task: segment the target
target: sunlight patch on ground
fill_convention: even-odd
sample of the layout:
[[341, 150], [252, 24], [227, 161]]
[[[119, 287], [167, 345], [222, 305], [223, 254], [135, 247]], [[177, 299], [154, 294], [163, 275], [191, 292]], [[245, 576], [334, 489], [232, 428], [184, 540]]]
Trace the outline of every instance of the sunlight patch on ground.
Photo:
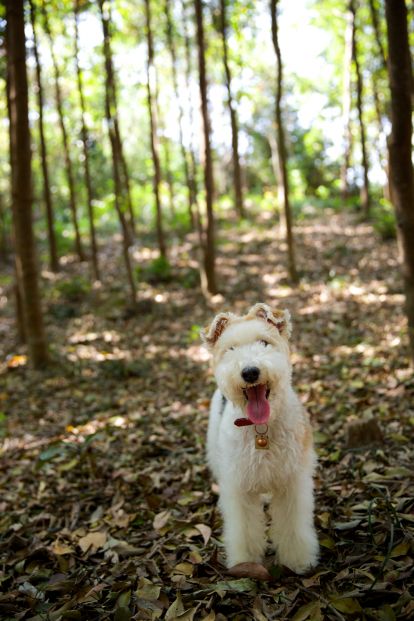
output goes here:
[[98, 332], [90, 332], [82, 333], [81, 331], [73, 333], [68, 339], [71, 344], [78, 344], [92, 342], [101, 339], [108, 343], [116, 343], [120, 341], [120, 335], [115, 331], [106, 330], [100, 333]]
[[103, 350], [99, 350], [98, 348], [91, 345], [86, 345], [82, 344], [72, 348], [67, 348], [67, 357], [71, 362], [75, 362], [78, 360], [92, 360], [97, 362], [101, 362], [107, 360], [127, 360], [131, 358], [131, 353], [129, 349], [123, 350], [119, 348], [115, 348], [110, 352]]
[[210, 356], [207, 350], [202, 346], [196, 345], [192, 345], [185, 350], [185, 353], [188, 358], [195, 362], [205, 362], [209, 360]]

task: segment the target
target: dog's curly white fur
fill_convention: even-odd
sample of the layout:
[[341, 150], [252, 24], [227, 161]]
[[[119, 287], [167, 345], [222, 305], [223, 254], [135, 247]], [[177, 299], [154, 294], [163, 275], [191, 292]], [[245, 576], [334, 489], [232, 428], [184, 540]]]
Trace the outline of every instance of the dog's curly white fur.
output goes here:
[[[271, 492], [270, 511], [272, 521], [270, 534], [279, 562], [297, 573], [302, 573], [317, 563], [319, 547], [313, 521], [313, 474], [316, 461], [309, 419], [291, 385], [291, 369], [288, 340], [291, 332], [289, 311], [273, 311], [266, 304], [256, 304], [242, 317], [229, 313], [220, 313], [202, 334], [205, 343], [212, 355], [212, 363], [218, 387], [212, 400], [208, 430], [207, 449], [209, 465], [220, 486], [220, 505], [224, 522], [224, 539], [228, 567], [243, 562], [260, 562], [264, 556], [266, 544], [266, 529], [262, 494]], [[255, 426], [235, 426], [235, 420], [249, 416], [246, 401], [247, 391], [259, 386], [259, 381], [244, 380], [242, 373], [253, 367], [259, 373], [260, 384], [266, 387], [265, 413], [269, 411], [267, 423], [268, 450], [258, 450], [255, 446]], [[258, 393], [260, 401], [265, 401], [264, 393]]]

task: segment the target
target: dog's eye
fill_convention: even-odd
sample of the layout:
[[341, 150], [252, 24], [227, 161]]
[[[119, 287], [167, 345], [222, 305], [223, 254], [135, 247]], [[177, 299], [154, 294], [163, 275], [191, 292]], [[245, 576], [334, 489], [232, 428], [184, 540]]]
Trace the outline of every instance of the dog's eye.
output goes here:
[[236, 348], [234, 346], [230, 346], [227, 351], [232, 351]]
[[260, 340], [260, 343], [266, 347], [271, 344], [265, 340]]

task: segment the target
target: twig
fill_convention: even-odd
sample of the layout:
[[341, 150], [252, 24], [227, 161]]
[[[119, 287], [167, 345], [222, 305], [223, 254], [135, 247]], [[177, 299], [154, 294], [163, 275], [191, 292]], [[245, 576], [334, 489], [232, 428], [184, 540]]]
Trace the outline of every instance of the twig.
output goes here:
[[335, 608], [328, 600], [321, 595], [317, 594], [306, 588], [301, 586], [297, 587], [302, 591], [307, 593], [323, 603], [336, 617], [342, 621], [346, 621], [345, 617], [338, 611]]

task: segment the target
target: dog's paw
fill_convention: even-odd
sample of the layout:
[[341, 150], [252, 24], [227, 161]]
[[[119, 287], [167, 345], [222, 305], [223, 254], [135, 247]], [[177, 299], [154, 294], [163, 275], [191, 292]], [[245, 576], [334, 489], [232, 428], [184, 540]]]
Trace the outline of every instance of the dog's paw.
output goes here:
[[305, 573], [318, 564], [319, 552], [319, 545], [316, 536], [313, 534], [306, 538], [294, 538], [289, 542], [279, 544], [278, 549], [278, 559], [280, 564], [284, 565], [297, 574], [303, 574]]

